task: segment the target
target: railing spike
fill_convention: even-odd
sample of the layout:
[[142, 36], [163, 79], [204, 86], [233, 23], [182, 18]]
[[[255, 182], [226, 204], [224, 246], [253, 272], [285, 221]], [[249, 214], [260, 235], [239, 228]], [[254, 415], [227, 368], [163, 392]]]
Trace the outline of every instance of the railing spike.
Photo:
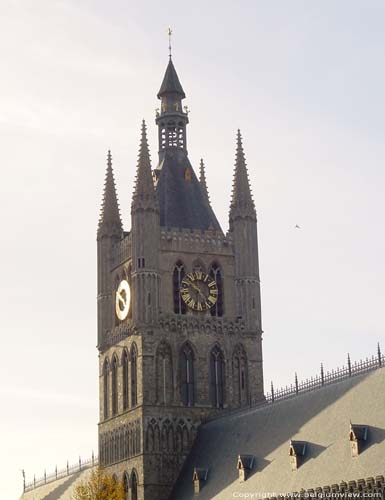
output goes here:
[[377, 352], [378, 364], [380, 368], [382, 364], [382, 357], [380, 347], [379, 341], [377, 344]]

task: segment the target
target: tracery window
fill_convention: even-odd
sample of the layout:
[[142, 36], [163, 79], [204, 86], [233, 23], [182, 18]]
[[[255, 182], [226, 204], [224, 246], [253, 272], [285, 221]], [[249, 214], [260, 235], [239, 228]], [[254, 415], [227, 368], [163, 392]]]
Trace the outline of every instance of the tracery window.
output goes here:
[[123, 410], [127, 409], [129, 405], [129, 355], [127, 349], [123, 349], [122, 362], [122, 378], [123, 406]]
[[129, 500], [129, 478], [127, 472], [124, 472], [123, 479], [123, 488], [124, 490], [125, 500]]
[[112, 361], [112, 415], [116, 415], [118, 411], [118, 360], [115, 354]]
[[194, 354], [192, 348], [187, 342], [183, 347], [181, 351], [180, 358], [180, 369], [181, 391], [181, 400], [185, 406], [194, 406]]
[[172, 358], [170, 346], [166, 343], [162, 342], [157, 349], [156, 358], [156, 387], [157, 401], [162, 404], [166, 405], [171, 403], [173, 399], [173, 375]]
[[210, 397], [212, 406], [216, 408], [222, 408], [224, 401], [224, 380], [225, 372], [224, 357], [222, 352], [218, 345], [215, 345], [210, 354]]
[[220, 266], [215, 262], [211, 267], [209, 272], [210, 276], [216, 283], [218, 291], [218, 297], [216, 303], [211, 307], [210, 312], [211, 316], [221, 317], [223, 314], [223, 280], [221, 271]]
[[186, 314], [187, 307], [185, 302], [182, 299], [180, 292], [181, 287], [181, 283], [184, 278], [186, 273], [184, 265], [181, 261], [178, 261], [174, 267], [173, 276], [173, 287], [174, 309], [174, 313], [179, 314]]
[[247, 356], [245, 351], [242, 345], [238, 345], [235, 349], [233, 355], [233, 376], [234, 398], [234, 403], [240, 406], [244, 406], [248, 404], [248, 384], [247, 361]]
[[133, 470], [131, 476], [131, 500], [138, 500], [138, 490], [137, 492], [138, 482], [137, 475], [135, 470]]
[[109, 366], [108, 359], [106, 359], [103, 366], [103, 411], [104, 419], [108, 418], [109, 414]]
[[138, 401], [137, 400], [137, 348], [135, 343], [133, 343], [131, 349], [131, 402], [131, 406], [134, 407], [136, 406]]

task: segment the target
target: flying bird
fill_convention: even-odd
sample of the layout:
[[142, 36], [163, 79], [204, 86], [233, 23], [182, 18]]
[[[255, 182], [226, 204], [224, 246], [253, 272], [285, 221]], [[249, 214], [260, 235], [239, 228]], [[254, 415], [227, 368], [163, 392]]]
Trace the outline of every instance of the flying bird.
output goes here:
[[295, 229], [300, 229], [300, 227], [297, 223], [295, 226]]

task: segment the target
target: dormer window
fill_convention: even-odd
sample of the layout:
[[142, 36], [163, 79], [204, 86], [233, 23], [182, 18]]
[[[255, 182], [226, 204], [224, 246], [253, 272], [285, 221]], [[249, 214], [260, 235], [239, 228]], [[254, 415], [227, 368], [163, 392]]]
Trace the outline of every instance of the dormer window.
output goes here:
[[306, 444], [308, 443], [301, 441], [295, 441], [291, 440], [290, 443], [289, 454], [291, 467], [293, 471], [297, 470], [302, 463], [304, 458], [306, 454]]
[[367, 426], [352, 424], [350, 424], [349, 439], [351, 447], [351, 455], [353, 458], [358, 457], [368, 438], [368, 428]]
[[200, 491], [202, 487], [202, 483], [207, 480], [208, 474], [208, 469], [206, 469], [194, 467], [193, 477], [194, 487], [194, 494], [195, 496], [199, 495]]
[[253, 469], [254, 461], [254, 456], [250, 455], [239, 455], [238, 458], [237, 464], [237, 468], [239, 472], [239, 481], [242, 482], [246, 481], [249, 475], [251, 470]]

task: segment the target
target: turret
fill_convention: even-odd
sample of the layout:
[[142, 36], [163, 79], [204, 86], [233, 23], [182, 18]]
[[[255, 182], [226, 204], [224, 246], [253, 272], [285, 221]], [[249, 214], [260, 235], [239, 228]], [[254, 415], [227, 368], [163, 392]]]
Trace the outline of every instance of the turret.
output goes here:
[[261, 320], [260, 291], [257, 224], [255, 205], [252, 197], [240, 131], [238, 129], [237, 138], [236, 159], [234, 173], [233, 187], [229, 218], [230, 231], [233, 237], [235, 256], [235, 274], [237, 315], [245, 319], [248, 329], [262, 331]]
[[97, 233], [97, 245], [98, 289], [98, 348], [102, 348], [105, 341], [105, 335], [107, 331], [111, 330], [113, 321], [111, 313], [112, 303], [112, 286], [110, 274], [109, 264], [111, 260], [113, 245], [122, 238], [123, 230], [119, 209], [112, 166], [112, 159], [111, 152], [108, 150], [107, 165], [103, 197], [100, 216]]
[[157, 96], [161, 101], [161, 109], [157, 113], [156, 122], [159, 128], [159, 154], [170, 149], [179, 149], [187, 151], [186, 130], [186, 126], [188, 122], [188, 117], [187, 108], [182, 109], [182, 100], [186, 97], [180, 82], [171, 58], [171, 56], [159, 91]]
[[159, 310], [159, 252], [160, 238], [159, 207], [152, 174], [145, 122], [143, 120], [136, 178], [131, 208], [132, 230], [132, 278], [134, 303], [133, 304], [133, 321], [139, 323], [152, 323], [156, 321]]

